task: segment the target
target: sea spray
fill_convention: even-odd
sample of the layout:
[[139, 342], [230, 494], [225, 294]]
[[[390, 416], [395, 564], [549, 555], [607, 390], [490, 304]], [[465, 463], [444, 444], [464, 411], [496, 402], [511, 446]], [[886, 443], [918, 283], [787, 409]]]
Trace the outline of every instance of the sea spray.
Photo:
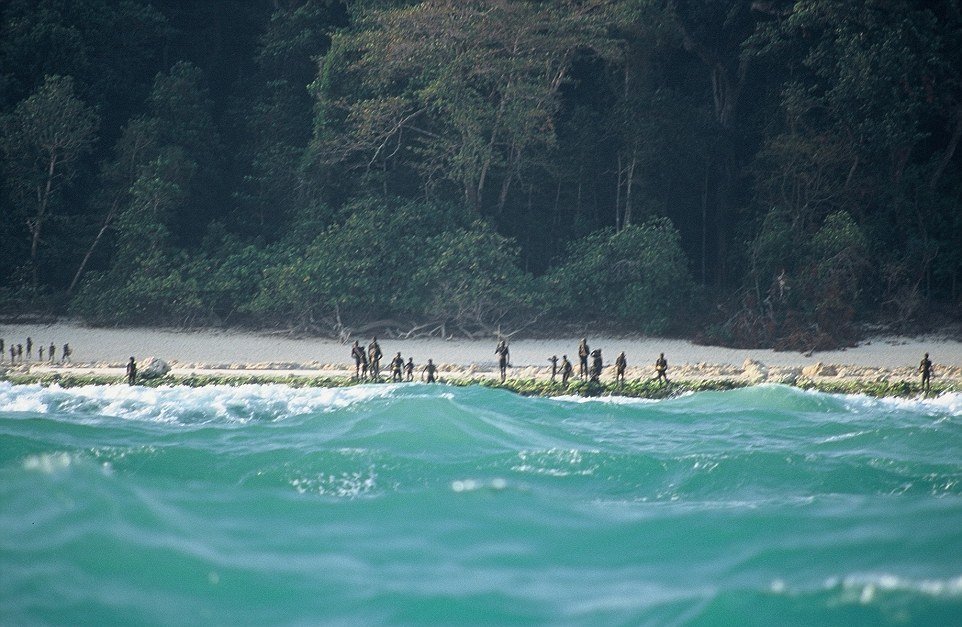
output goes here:
[[0, 383], [0, 614], [4, 623], [207, 622], [327, 623], [684, 623], [953, 624], [962, 614], [962, 395], [949, 394], [933, 399], [880, 399], [771, 386], [691, 394], [666, 400], [521, 397], [501, 389], [419, 385], [376, 385], [329, 389], [271, 385], [135, 388], [125, 386], [49, 387]]

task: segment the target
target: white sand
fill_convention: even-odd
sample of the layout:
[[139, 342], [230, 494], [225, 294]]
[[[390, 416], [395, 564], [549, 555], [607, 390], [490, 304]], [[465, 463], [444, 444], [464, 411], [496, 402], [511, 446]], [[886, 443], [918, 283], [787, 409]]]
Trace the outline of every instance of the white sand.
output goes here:
[[[70, 343], [75, 364], [120, 367], [131, 355], [140, 360], [149, 356], [158, 357], [184, 369], [324, 369], [339, 370], [353, 367], [350, 357], [350, 345], [323, 338], [296, 339], [253, 333], [210, 330], [184, 332], [153, 329], [107, 329], [87, 328], [68, 321], [48, 325], [30, 324], [0, 325], [0, 334], [7, 346], [2, 364], [9, 363], [9, 343], [24, 343], [28, 335], [34, 339], [34, 361], [39, 346], [56, 345], [58, 360], [64, 343]], [[875, 338], [847, 350], [818, 352], [808, 356], [799, 353], [736, 349], [694, 345], [687, 341], [652, 338], [616, 338], [588, 337], [590, 347], [603, 349], [605, 365], [612, 363], [620, 350], [626, 352], [631, 371], [649, 369], [660, 352], [664, 352], [674, 372], [687, 369], [693, 374], [709, 365], [741, 368], [746, 359], [754, 359], [774, 368], [803, 367], [819, 363], [913, 372], [924, 352], [929, 352], [938, 372], [962, 369], [962, 342], [933, 337], [911, 338]], [[481, 371], [496, 369], [495, 341], [422, 339], [410, 340], [380, 339], [386, 365], [397, 351], [421, 365], [430, 357], [435, 363]], [[510, 343], [511, 361], [515, 375], [532, 374], [548, 366], [548, 356], [567, 354], [576, 365], [578, 337], [547, 340], [518, 340]], [[365, 345], [371, 338], [357, 338]]]

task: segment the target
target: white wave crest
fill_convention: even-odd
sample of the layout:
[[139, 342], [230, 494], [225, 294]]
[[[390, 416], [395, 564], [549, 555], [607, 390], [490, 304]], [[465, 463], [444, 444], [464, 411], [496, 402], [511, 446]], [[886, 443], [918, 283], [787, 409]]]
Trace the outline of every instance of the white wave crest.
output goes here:
[[163, 423], [202, 423], [211, 421], [246, 422], [252, 419], [274, 420], [310, 413], [332, 411], [372, 399], [390, 397], [397, 387], [385, 385], [336, 388], [295, 388], [278, 384], [256, 384], [236, 386], [216, 385], [194, 388], [182, 386], [163, 386], [156, 388], [119, 385], [99, 385], [68, 388], [0, 383], [0, 411], [67, 414], [80, 417], [103, 416]]
[[876, 398], [861, 394], [844, 395], [849, 409], [856, 413], [868, 410], [877, 410], [882, 407], [892, 409], [941, 414], [955, 417], [962, 416], [962, 393], [956, 392], [947, 392], [935, 397], [927, 398], [920, 396], [912, 398], [889, 397], [883, 398]]

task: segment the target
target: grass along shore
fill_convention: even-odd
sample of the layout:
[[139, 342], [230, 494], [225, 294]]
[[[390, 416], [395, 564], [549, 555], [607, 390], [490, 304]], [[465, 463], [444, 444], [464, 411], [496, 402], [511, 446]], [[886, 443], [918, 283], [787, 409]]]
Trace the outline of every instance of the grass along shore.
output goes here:
[[[620, 384], [611, 381], [591, 382], [572, 380], [566, 385], [541, 378], [509, 378], [504, 382], [492, 377], [441, 376], [438, 384], [460, 387], [477, 386], [507, 390], [521, 395], [546, 397], [572, 395], [587, 397], [616, 396], [650, 399], [665, 399], [692, 392], [721, 391], [749, 387], [758, 383], [742, 378], [677, 379], [666, 385], [649, 379], [633, 379]], [[144, 387], [178, 386], [198, 387], [212, 385], [284, 384], [293, 387], [311, 387], [332, 388], [375, 384], [344, 376], [307, 376], [295, 374], [238, 374], [171, 374], [137, 382]], [[923, 394], [919, 382], [897, 379], [868, 381], [864, 380], [818, 380], [800, 377], [792, 381], [783, 381], [778, 383], [802, 389], [837, 394], [862, 394], [874, 397], [897, 397], [910, 398]], [[111, 385], [124, 384], [126, 379], [113, 374], [35, 373], [8, 371], [0, 374], [0, 380], [16, 385], [35, 384], [46, 386], [57, 385], [64, 388], [94, 385]], [[950, 392], [962, 392], [962, 382], [951, 380], [933, 382], [928, 397]]]

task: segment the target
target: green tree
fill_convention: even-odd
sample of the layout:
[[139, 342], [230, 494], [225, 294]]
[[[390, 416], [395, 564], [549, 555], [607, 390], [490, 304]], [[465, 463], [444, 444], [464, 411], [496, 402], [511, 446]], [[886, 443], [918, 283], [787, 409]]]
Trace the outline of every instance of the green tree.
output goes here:
[[521, 270], [518, 265], [519, 251], [516, 243], [499, 235], [483, 223], [477, 222], [470, 228], [444, 232], [425, 241], [423, 257], [412, 278], [412, 292], [419, 295], [417, 302], [420, 316], [428, 320], [435, 320], [469, 335], [479, 331], [501, 335], [506, 326], [523, 326], [537, 320], [543, 307], [540, 287], [532, 277]]
[[39, 287], [39, 267], [43, 230], [61, 207], [64, 189], [72, 183], [77, 174], [79, 160], [92, 150], [99, 123], [97, 113], [76, 97], [72, 79], [68, 77], [48, 76], [36, 92], [18, 104], [11, 114], [3, 117], [0, 144], [4, 157], [6, 183], [14, 204], [25, 221], [30, 241], [30, 264], [33, 288]]
[[603, 22], [597, 18], [595, 3], [536, 3], [495, 0], [467, 3], [450, 0], [431, 0], [411, 7], [366, 12], [357, 28], [336, 36], [330, 52], [325, 56], [314, 89], [317, 96], [317, 113], [312, 155], [317, 162], [331, 166], [345, 162], [380, 184], [383, 191], [414, 176], [428, 197], [446, 189], [461, 196], [465, 206], [477, 212], [501, 213], [512, 186], [527, 163], [552, 147], [560, 89], [568, 79], [576, 52], [589, 48], [611, 53]]
[[545, 277], [551, 300], [552, 314], [560, 319], [584, 322], [589, 321], [630, 325], [632, 329], [646, 333], [661, 333], [679, 328], [688, 316], [683, 308], [691, 301], [694, 291], [687, 258], [681, 248], [679, 234], [669, 220], [659, 217], [639, 225], [630, 226], [617, 233], [607, 230], [599, 231], [571, 244], [565, 257]]

